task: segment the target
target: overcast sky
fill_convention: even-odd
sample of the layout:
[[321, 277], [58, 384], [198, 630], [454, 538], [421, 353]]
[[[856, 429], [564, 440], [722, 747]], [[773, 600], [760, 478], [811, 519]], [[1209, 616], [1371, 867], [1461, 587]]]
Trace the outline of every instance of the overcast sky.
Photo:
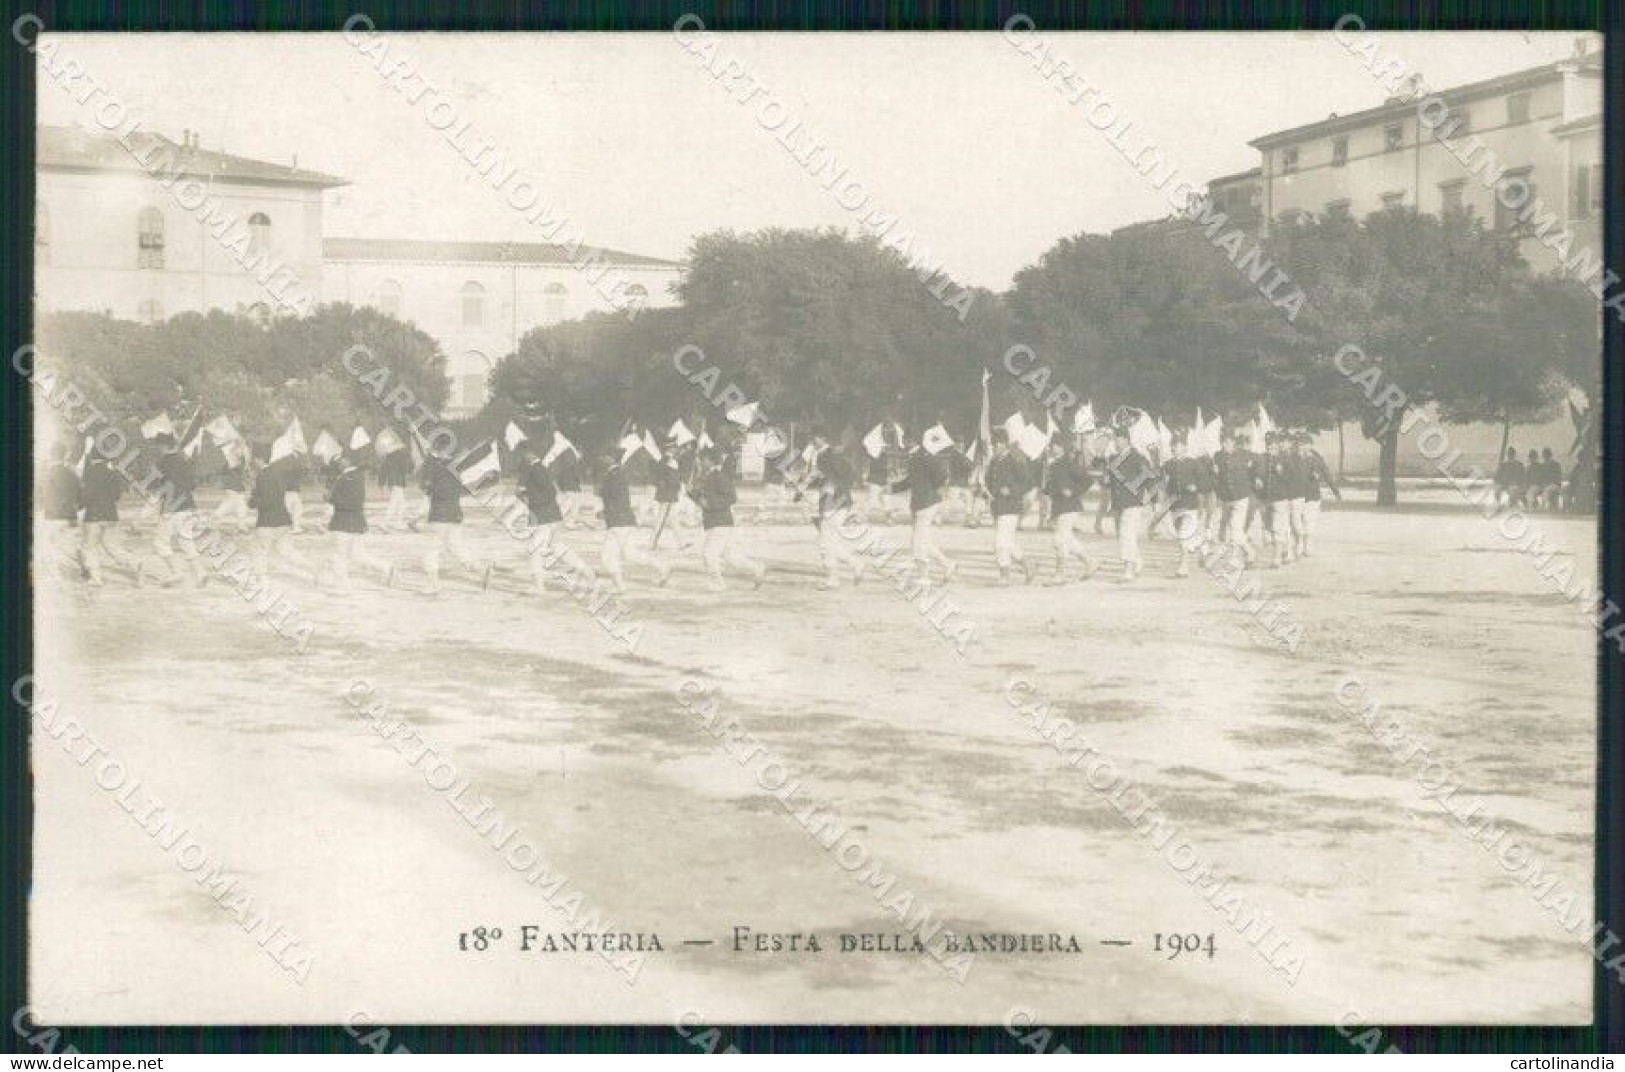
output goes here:
[[[1061, 237], [1167, 215], [1167, 204], [1001, 34], [721, 35], [719, 43], [864, 185], [873, 207], [888, 212], [958, 280], [997, 289]], [[436, 35], [386, 36], [391, 55], [409, 60], [486, 142], [494, 143], [590, 243], [677, 260], [695, 235], [722, 228], [833, 226], [856, 230], [856, 220], [758, 123], [755, 107], [738, 104], [672, 35]], [[352, 183], [327, 195], [328, 236], [542, 240], [447, 144], [426, 118], [429, 98], [410, 104], [341, 35], [62, 35], [63, 50], [124, 101], [145, 126], [177, 138], [185, 127], [200, 131], [204, 147], [331, 172]], [[1386, 91], [1328, 34], [1042, 34], [1193, 181], [1255, 166], [1247, 141], [1269, 132], [1380, 104]], [[1566, 34], [1388, 34], [1381, 42], [1438, 88], [1492, 76], [1568, 56], [1576, 35]], [[40, 80], [41, 121], [93, 125], [92, 116], [49, 79]]]

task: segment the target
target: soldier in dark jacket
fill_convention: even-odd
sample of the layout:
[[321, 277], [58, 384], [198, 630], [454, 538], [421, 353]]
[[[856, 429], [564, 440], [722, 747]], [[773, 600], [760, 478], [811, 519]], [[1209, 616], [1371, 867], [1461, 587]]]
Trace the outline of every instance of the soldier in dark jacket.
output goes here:
[[517, 448], [514, 455], [516, 470], [516, 494], [527, 510], [528, 527], [525, 536], [526, 551], [536, 591], [545, 596], [551, 549], [557, 525], [562, 519], [558, 498], [558, 488], [552, 472], [542, 461], [527, 440]]
[[826, 576], [820, 584], [820, 590], [832, 590], [839, 587], [841, 566], [846, 566], [852, 571], [855, 584], [861, 582], [866, 566], [851, 545], [852, 536], [863, 531], [861, 523], [855, 523], [853, 491], [857, 480], [857, 471], [840, 448], [832, 445], [825, 436], [815, 436], [812, 445], [816, 453], [813, 463], [818, 482], [818, 506], [816, 522], [821, 555]]
[[656, 572], [658, 586], [664, 586], [670, 578], [672, 567], [637, 544], [635, 538], [639, 526], [631, 502], [629, 482], [621, 459], [610, 452], [600, 458], [601, 476], [598, 491], [602, 505], [601, 512], [606, 531], [600, 557], [601, 565], [610, 578], [617, 593], [625, 593], [624, 563], [647, 566]]
[[701, 511], [701, 521], [705, 534], [702, 557], [713, 591], [726, 590], [722, 567], [726, 564], [751, 576], [754, 587], [760, 588], [766, 573], [766, 566], [750, 557], [737, 542], [732, 510], [737, 498], [732, 469], [734, 458], [719, 449], [700, 454], [697, 464], [697, 478], [690, 491]]
[[403, 444], [379, 460], [379, 484], [389, 492], [383, 526], [390, 531], [401, 531], [409, 526], [407, 492], [414, 466], [411, 449]]
[[1081, 566], [1080, 580], [1085, 579], [1095, 570], [1095, 563], [1087, 554], [1076, 533], [1076, 525], [1083, 507], [1083, 500], [1093, 481], [1093, 477], [1080, 451], [1057, 442], [1051, 447], [1046, 483], [1043, 490], [1049, 500], [1054, 536], [1057, 581], [1065, 581], [1069, 566], [1075, 563]]
[[1224, 545], [1235, 550], [1248, 562], [1254, 557], [1247, 530], [1249, 507], [1256, 490], [1256, 464], [1254, 456], [1247, 448], [1248, 438], [1246, 432], [1238, 431], [1230, 436], [1226, 444], [1213, 458], [1214, 477], [1220, 510], [1219, 538]]
[[1304, 501], [1300, 532], [1296, 533], [1297, 541], [1297, 552], [1300, 557], [1309, 557], [1311, 539], [1319, 516], [1323, 488], [1328, 489], [1341, 501], [1341, 494], [1323, 456], [1313, 446], [1308, 436], [1304, 434], [1301, 438], [1301, 451], [1304, 470]]
[[1515, 449], [1509, 447], [1495, 474], [1495, 501], [1497, 506], [1501, 505], [1518, 506], [1524, 504], [1527, 491], [1528, 475], [1526, 468], [1519, 460]]
[[[192, 461], [178, 446], [173, 436], [163, 432], [154, 438], [155, 444], [162, 452], [156, 465], [163, 481], [155, 492], [160, 516], [154, 531], [153, 551], [169, 573], [166, 585], [180, 582], [182, 572], [176, 561], [174, 552], [177, 546], [195, 585], [204, 586], [208, 576], [200, 559], [196, 544], [197, 528], [195, 492], [196, 477]], [[144, 562], [138, 572], [138, 584], [145, 578]]]
[[662, 458], [654, 467], [654, 501], [656, 508], [657, 539], [651, 549], [658, 549], [658, 535], [669, 530], [677, 551], [686, 550], [693, 542], [680, 532], [684, 525], [692, 526], [693, 520], [685, 506], [682, 494], [683, 481], [684, 449], [669, 441]]
[[1290, 501], [1294, 492], [1295, 475], [1293, 467], [1282, 450], [1281, 433], [1273, 432], [1267, 436], [1267, 451], [1259, 470], [1258, 484], [1266, 534], [1271, 545], [1271, 568], [1280, 568], [1293, 560], [1290, 538]]
[[942, 507], [942, 494], [948, 475], [943, 460], [927, 451], [922, 443], [914, 447], [907, 457], [907, 470], [905, 478], [890, 485], [891, 492], [908, 492], [912, 523], [910, 553], [920, 571], [919, 581], [928, 585], [931, 581], [931, 567], [935, 564], [942, 572], [942, 583], [947, 584], [957, 571], [957, 566], [937, 545], [934, 529]]
[[1131, 580], [1139, 576], [1143, 568], [1139, 540], [1145, 523], [1146, 505], [1158, 490], [1159, 474], [1147, 455], [1132, 444], [1128, 434], [1119, 434], [1115, 441], [1115, 449], [1107, 464], [1112, 510], [1117, 516], [1119, 553], [1124, 569], [1124, 580]]
[[1165, 486], [1174, 533], [1181, 547], [1176, 577], [1188, 577], [1190, 572], [1189, 563], [1200, 549], [1205, 537], [1201, 514], [1203, 499], [1213, 491], [1212, 467], [1206, 458], [1189, 457], [1187, 435], [1176, 432], [1172, 445], [1172, 456], [1164, 465]]
[[984, 478], [994, 517], [994, 546], [996, 563], [1002, 583], [1009, 584], [1011, 564], [1019, 564], [1030, 583], [1035, 575], [1033, 568], [1023, 555], [1019, 546], [1017, 528], [1026, 507], [1026, 497], [1035, 485], [1034, 467], [1027, 457], [1014, 449], [1002, 431], [995, 429], [992, 455]]
[[65, 563], [75, 573], [87, 572], [83, 566], [81, 546], [76, 546], [71, 530], [77, 525], [82, 501], [82, 488], [78, 472], [67, 461], [67, 449], [61, 444], [53, 444], [49, 454], [49, 463], [40, 477], [38, 497], [41, 521], [37, 561], [53, 570]]
[[317, 570], [303, 554], [294, 548], [291, 540], [292, 519], [288, 506], [288, 481], [293, 478], [294, 468], [286, 464], [283, 458], [263, 466], [257, 474], [249, 500], [249, 506], [256, 511], [255, 543], [256, 570], [262, 578], [270, 578], [273, 556], [279, 561], [294, 567], [316, 583], [319, 579]]
[[81, 538], [81, 559], [91, 585], [100, 587], [103, 583], [101, 569], [103, 557], [109, 558], [121, 568], [134, 570], [135, 564], [129, 556], [113, 547], [108, 541], [108, 535], [119, 523], [118, 502], [125, 489], [125, 479], [113, 470], [106, 457], [98, 452], [93, 452], [87, 457], [82, 485], [83, 519]]
[[333, 509], [328, 528], [335, 540], [334, 573], [342, 590], [351, 591], [350, 567], [353, 562], [377, 571], [386, 586], [392, 585], [395, 570], [391, 565], [371, 552], [364, 537], [368, 530], [366, 515], [366, 480], [357, 451], [346, 450], [330, 487], [328, 499]]
[[450, 463], [432, 455], [425, 460], [420, 483], [430, 503], [427, 518], [432, 542], [423, 559], [423, 567], [428, 578], [427, 593], [432, 595], [440, 593], [440, 569], [443, 558], [449, 557], [456, 568], [480, 578], [481, 589], [489, 588], [492, 565], [475, 563], [467, 553], [462, 538], [462, 521], [461, 498], [469, 492]]

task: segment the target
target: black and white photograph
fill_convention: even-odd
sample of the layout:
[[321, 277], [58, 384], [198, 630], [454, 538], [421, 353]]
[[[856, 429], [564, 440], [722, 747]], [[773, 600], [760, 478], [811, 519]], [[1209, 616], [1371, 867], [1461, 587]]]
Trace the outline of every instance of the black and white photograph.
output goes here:
[[1381, 31], [1356, 12], [1305, 32], [1072, 32], [1016, 12], [985, 32], [737, 33], [686, 13], [658, 33], [399, 32], [361, 11], [326, 33], [61, 32], [25, 13], [8, 30], [35, 68], [32, 339], [11, 360], [32, 416], [32, 671], [10, 684], [14, 712], [29, 723], [33, 810], [25, 1009], [12, 1019], [13, 1048], [41, 1050], [49, 1025], [343, 1025], [351, 1052], [387, 1052], [394, 1024], [653, 1024], [696, 1053], [728, 1050], [741, 1025], [954, 1024], [993, 1029], [1010, 1049], [1051, 1052], [1055, 1025], [1333, 1025], [1351, 1054], [1404, 1048], [1376, 1024], [1591, 1026], [1600, 986], [1625, 985], [1625, 927], [1596, 904], [1600, 660], [1625, 659], [1625, 620], [1599, 568], [1604, 331], [1625, 318], [1625, 284], [1603, 261], [1605, 46], [1600, 32]]

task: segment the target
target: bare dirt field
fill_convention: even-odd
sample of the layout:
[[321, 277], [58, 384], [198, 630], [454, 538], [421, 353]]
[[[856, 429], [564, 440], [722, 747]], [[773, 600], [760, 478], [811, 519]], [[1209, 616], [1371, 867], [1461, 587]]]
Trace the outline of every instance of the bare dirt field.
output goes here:
[[[1145, 576], [1125, 584], [1108, 537], [1084, 536], [1105, 567], [1082, 585], [996, 585], [989, 528], [943, 527], [944, 547], [964, 565], [949, 591], [975, 636], [962, 654], [890, 583], [818, 592], [813, 529], [801, 523], [744, 525], [740, 538], [772, 567], [765, 586], [709, 593], [692, 548], [665, 589], [636, 574], [622, 622], [642, 625], [632, 652], [567, 595], [530, 592], [514, 542], [471, 507], [470, 543], [511, 567], [488, 593], [456, 576], [436, 598], [358, 577], [350, 596], [279, 578], [312, 634], [302, 654], [228, 587], [137, 589], [117, 573], [97, 592], [58, 576], [38, 589], [38, 696], [50, 695], [141, 786], [311, 957], [302, 981], [283, 969], [175, 852], [144, 830], [101, 760], [85, 763], [35, 722], [36, 824], [31, 1003], [40, 1022], [596, 1022], [1002, 1022], [1017, 1008], [1034, 1022], [1590, 1022], [1590, 956], [1528, 884], [1423, 791], [1417, 763], [1402, 763], [1337, 696], [1350, 679], [1463, 782], [1458, 801], [1477, 801], [1590, 911], [1595, 763], [1594, 629], [1491, 524], [1469, 513], [1326, 512], [1314, 557], [1256, 579], [1303, 635], [1290, 651], [1212, 574], [1173, 579], [1171, 540], [1150, 544]], [[347, 696], [358, 678], [544, 855], [548, 868], [618, 933], [659, 935], [633, 983], [598, 954], [520, 950], [521, 927], [569, 933], [572, 911], [516, 867]], [[1252, 918], [1268, 913], [1272, 944], [1301, 962], [1290, 980], [1191, 879], [1188, 860], [1157, 848], [1007, 697], [1046, 698], [1160, 813]], [[908, 935], [892, 906], [903, 893], [957, 934], [1063, 935], [1079, 951], [976, 952], [962, 980], [919, 953], [842, 951], [840, 935]], [[803, 786], [797, 799], [837, 813], [866, 862], [853, 870], [762, 787], [766, 758]], [[702, 687], [759, 749], [743, 763], [679, 699]], [[1540, 527], [1594, 576], [1593, 520], [1550, 518]], [[819, 953], [736, 949], [737, 927], [761, 934], [818, 934]], [[427, 535], [377, 536], [377, 551], [404, 562], [421, 554]], [[1212, 948], [1169, 958], [1168, 934], [1213, 936]], [[486, 951], [459, 949], [474, 927], [503, 929]], [[595, 563], [600, 533], [587, 528], [564, 537]], [[1048, 567], [1049, 536], [1029, 528], [1022, 544]], [[310, 533], [298, 545], [324, 555], [329, 537]], [[870, 865], [894, 881], [879, 897]]]

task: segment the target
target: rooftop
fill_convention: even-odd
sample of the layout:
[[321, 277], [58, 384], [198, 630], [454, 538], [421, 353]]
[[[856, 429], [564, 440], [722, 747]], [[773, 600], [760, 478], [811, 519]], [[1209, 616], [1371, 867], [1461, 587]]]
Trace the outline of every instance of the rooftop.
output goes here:
[[74, 127], [42, 125], [37, 127], [37, 166], [42, 169], [74, 171], [112, 171], [138, 173], [176, 173], [213, 180], [331, 188], [348, 184], [348, 180], [312, 170], [203, 149], [196, 134], [185, 131], [181, 143], [159, 133], [137, 129], [122, 142], [101, 132]]
[[370, 261], [468, 262], [541, 265], [576, 264], [595, 259], [602, 263], [626, 267], [679, 269], [683, 266], [678, 262], [609, 249], [544, 243], [351, 238], [332, 237], [324, 239], [323, 254], [327, 261], [361, 260]]
[[[1561, 77], [1565, 69], [1576, 69], [1588, 76], [1601, 76], [1601, 54], [1592, 52], [1495, 77], [1437, 91], [1435, 95], [1448, 104], [1496, 95]], [[1418, 99], [1413, 97], [1393, 98], [1378, 106], [1264, 135], [1249, 142], [1251, 146], [1262, 149], [1303, 139], [1308, 136], [1364, 126], [1373, 122], [1415, 113]]]

